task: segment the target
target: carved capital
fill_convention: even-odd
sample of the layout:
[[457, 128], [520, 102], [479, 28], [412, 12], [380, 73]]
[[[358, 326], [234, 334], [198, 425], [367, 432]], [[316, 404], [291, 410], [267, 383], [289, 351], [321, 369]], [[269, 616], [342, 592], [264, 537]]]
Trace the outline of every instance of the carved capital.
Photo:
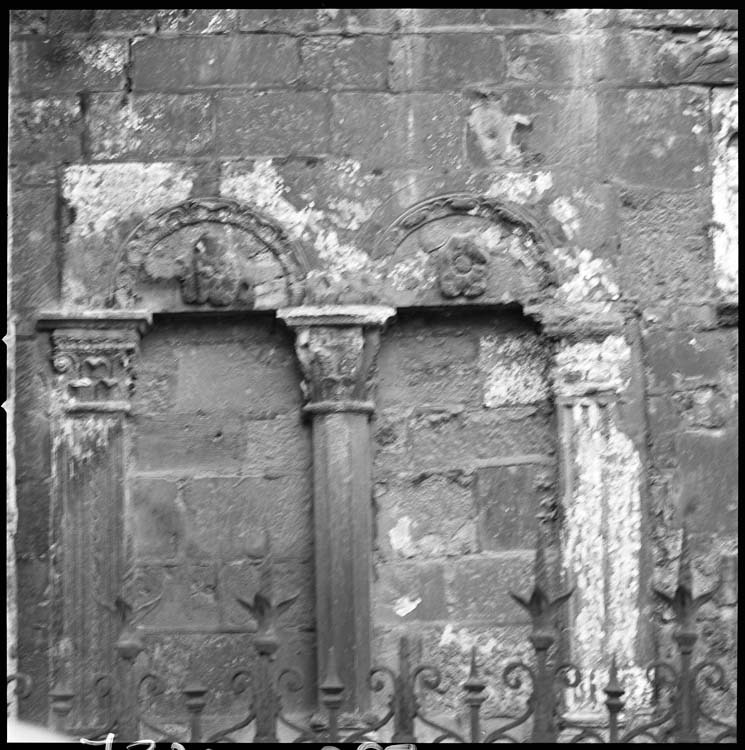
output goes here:
[[64, 411], [98, 411], [113, 412], [128, 411], [135, 378], [134, 359], [138, 349], [140, 337], [150, 323], [150, 316], [145, 313], [113, 314], [109, 311], [93, 312], [82, 314], [42, 313], [38, 322], [38, 328], [52, 331], [52, 365], [57, 377], [57, 386]]
[[296, 351], [305, 379], [303, 390], [309, 402], [304, 409], [312, 413], [345, 412], [372, 412], [374, 407], [369, 398], [370, 380], [379, 346], [381, 327], [396, 313], [393, 308], [381, 306], [349, 305], [345, 306], [309, 306], [280, 309], [277, 315], [296, 331]]

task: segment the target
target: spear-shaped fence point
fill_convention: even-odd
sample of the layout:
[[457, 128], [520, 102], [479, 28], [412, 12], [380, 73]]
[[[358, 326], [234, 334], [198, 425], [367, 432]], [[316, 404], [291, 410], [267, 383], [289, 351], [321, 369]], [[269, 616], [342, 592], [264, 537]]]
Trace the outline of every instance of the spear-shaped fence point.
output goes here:
[[469, 674], [463, 685], [464, 689], [469, 693], [467, 700], [473, 700], [486, 687], [478, 672], [477, 661], [477, 648], [474, 644], [471, 651], [471, 656]]
[[682, 529], [681, 548], [680, 553], [677, 585], [681, 588], [685, 586], [692, 595], [693, 587], [693, 578], [691, 566], [690, 551], [687, 526], [684, 522]]
[[604, 692], [610, 697], [623, 695], [625, 691], [618, 679], [618, 675], [616, 654], [614, 653], [612, 657], [611, 664], [609, 671], [608, 683], [604, 689]]
[[471, 651], [471, 655], [469, 675], [463, 684], [463, 688], [466, 692], [465, 699], [465, 703], [469, 706], [471, 739], [472, 742], [480, 742], [481, 736], [481, 729], [479, 712], [481, 706], [486, 699], [484, 692], [486, 686], [483, 680], [479, 677], [476, 656], [477, 658], [477, 648], [475, 644]]
[[534, 584], [536, 588], [540, 588], [547, 596], [550, 589], [549, 578], [544, 545], [543, 534], [539, 531], [537, 538], [537, 544], [534, 562], [534, 576], [535, 580]]
[[678, 626], [691, 633], [695, 633], [695, 614], [702, 605], [712, 599], [722, 584], [721, 577], [713, 589], [696, 597], [693, 594], [693, 578], [688, 530], [684, 523], [682, 530], [681, 546], [676, 587], [672, 597], [654, 586], [653, 592], [658, 599], [672, 608]]
[[550, 585], [544, 545], [542, 535], [539, 535], [535, 554], [534, 567], [535, 582], [530, 597], [524, 597], [510, 591], [510, 597], [530, 614], [535, 629], [542, 630], [551, 626], [551, 619], [558, 609], [573, 593], [572, 589], [552, 599], [549, 596]]
[[263, 594], [269, 598], [271, 598], [273, 591], [273, 560], [270, 535], [265, 527], [263, 535], [263, 555], [259, 567], [259, 587]]

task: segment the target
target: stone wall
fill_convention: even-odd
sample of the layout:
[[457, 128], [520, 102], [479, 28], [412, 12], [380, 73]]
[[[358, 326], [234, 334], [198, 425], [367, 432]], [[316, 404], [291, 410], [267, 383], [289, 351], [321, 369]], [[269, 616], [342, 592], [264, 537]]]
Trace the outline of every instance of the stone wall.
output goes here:
[[[587, 543], [594, 521], [573, 511], [591, 501], [596, 453], [613, 455], [625, 506], [610, 495], [597, 501], [640, 532], [616, 552], [633, 566], [638, 592], [618, 605], [640, 625], [624, 648], [640, 662], [669, 648], [667, 617], [646, 596], [650, 581], [671, 582], [684, 520], [692, 531], [697, 586], [708, 587], [721, 572], [727, 583], [702, 613], [708, 652], [734, 662], [737, 590], [737, 13], [729, 10], [315, 9], [303, 10], [11, 10], [11, 314], [15, 332], [15, 463], [19, 662], [39, 685], [47, 685], [53, 608], [50, 578], [53, 388], [49, 336], [34, 327], [40, 311], [90, 309], [105, 305], [122, 243], [145, 217], [192, 197], [217, 196], [248, 203], [276, 222], [307, 253], [307, 286], [314, 301], [342, 303], [381, 299], [400, 308], [523, 301], [545, 288], [574, 315], [601, 319], [614, 305], [627, 311], [625, 322], [601, 347], [572, 349], [571, 340], [548, 343], [530, 316], [505, 308], [435, 317], [405, 310], [382, 336], [375, 414], [374, 656], [388, 660], [395, 633], [425, 632], [446, 664], [475, 641], [497, 663], [518, 649], [525, 625], [510, 601], [488, 588], [493, 576], [524, 590], [533, 545], [532, 514], [562, 498], [575, 525], [563, 545], [597, 563]], [[163, 665], [178, 645], [198, 637], [172, 627], [173, 612], [212, 634], [215, 663], [243, 648], [247, 618], [227, 603], [228, 590], [252, 585], [260, 526], [269, 525], [281, 576], [304, 592], [283, 620], [309, 673], [313, 671], [310, 527], [310, 428], [300, 420], [300, 375], [289, 332], [269, 315], [246, 322], [159, 320], [144, 339], [132, 411], [131, 515], [145, 592], [168, 580], [169, 598], [147, 616]], [[438, 242], [425, 237], [392, 241], [385, 230], [414, 203], [444, 193], [468, 193], [511, 205], [541, 229], [546, 255], [497, 250], [515, 246], [487, 229], [478, 240], [491, 259], [485, 292], [438, 282]], [[620, 400], [593, 423], [592, 408], [569, 415], [560, 402], [592, 358]], [[572, 636], [596, 649], [605, 614], [586, 597]], [[561, 439], [581, 445], [587, 471], [559, 466]], [[37, 691], [20, 708], [28, 717], [45, 717], [47, 696]], [[544, 361], [557, 353], [562, 365], [551, 374]], [[589, 573], [564, 562], [568, 576]]]

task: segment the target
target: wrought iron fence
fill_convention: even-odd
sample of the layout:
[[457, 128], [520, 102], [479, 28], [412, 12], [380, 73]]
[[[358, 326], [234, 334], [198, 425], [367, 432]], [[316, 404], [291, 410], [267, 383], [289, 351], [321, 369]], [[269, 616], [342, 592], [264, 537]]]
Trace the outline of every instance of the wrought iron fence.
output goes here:
[[[476, 646], [472, 650], [468, 678], [460, 685], [468, 716], [467, 731], [450, 728], [429, 717], [423, 707], [423, 695], [440, 687], [441, 675], [436, 665], [412, 663], [412, 647], [407, 637], [400, 640], [397, 672], [387, 667], [375, 667], [370, 674], [370, 689], [387, 695], [384, 714], [351, 731], [344, 728], [339, 716], [346, 688], [337, 674], [333, 649], [329, 653], [327, 673], [319, 686], [321, 711], [304, 727], [284, 714], [280, 684], [298, 690], [300, 676], [293, 670], [276, 670], [276, 654], [281, 645], [276, 622], [280, 606], [268, 591], [259, 591], [250, 602], [239, 599], [257, 621], [258, 629], [253, 643], [256, 658], [251, 669], [239, 669], [230, 676], [233, 689], [239, 696], [251, 685], [243, 720], [205, 735], [201, 716], [209, 700], [208, 689], [194, 676], [181, 689], [188, 732], [182, 738], [161, 727], [143, 711], [139, 697], [143, 687], [161, 683], [156, 674], [137, 675], [134, 664], [145, 645], [128, 618], [129, 607], [119, 601], [123, 627], [116, 648], [119, 659], [117, 674], [98, 677], [99, 696], [109, 705], [109, 720], [96, 727], [69, 727], [67, 722], [75, 696], [63, 680], [54, 685], [49, 695], [56, 730], [94, 740], [113, 732], [119, 739], [134, 740], [145, 731], [159, 741], [234, 742], [236, 732], [253, 728], [253, 742], [276, 742], [290, 731], [294, 742], [335, 742], [388, 741], [398, 743], [418, 743], [426, 731], [428, 741], [466, 743], [521, 742], [577, 742], [622, 743], [650, 742], [699, 743], [705, 730], [710, 742], [736, 741], [736, 725], [713, 715], [703, 706], [703, 689], [727, 691], [724, 668], [715, 661], [693, 661], [693, 651], [698, 638], [695, 615], [703, 603], [711, 599], [717, 589], [694, 597], [689, 546], [684, 528], [677, 583], [673, 595], [654, 589], [654, 595], [674, 612], [677, 663], [661, 660], [648, 665], [647, 677], [657, 693], [666, 692], [670, 701], [651, 718], [632, 727], [621, 723], [625, 690], [619, 679], [615, 656], [611, 657], [608, 681], [604, 688], [607, 718], [602, 728], [589, 728], [572, 721], [563, 710], [562, 691], [580, 684], [581, 672], [573, 664], [554, 664], [549, 653], [556, 642], [555, 617], [572, 592], [548, 596], [548, 573], [541, 545], [536, 552], [535, 581], [530, 597], [510, 594], [528, 613], [532, 627], [529, 638], [535, 658], [529, 663], [514, 660], [503, 669], [502, 680], [509, 689], [519, 689], [528, 681], [529, 695], [522, 711], [495, 729], [486, 729], [482, 709], [489, 687], [480, 674]], [[18, 674], [9, 676], [20, 696], [28, 695], [31, 687], [27, 676]]]

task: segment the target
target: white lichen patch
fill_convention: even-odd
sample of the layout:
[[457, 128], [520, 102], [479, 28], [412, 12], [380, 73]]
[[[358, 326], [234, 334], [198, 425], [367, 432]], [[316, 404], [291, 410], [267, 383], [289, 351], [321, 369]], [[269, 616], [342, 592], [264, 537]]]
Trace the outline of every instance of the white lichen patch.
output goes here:
[[467, 628], [463, 627], [456, 630], [452, 624], [448, 623], [443, 630], [438, 644], [440, 647], [449, 646], [455, 646], [465, 655], [469, 655], [475, 645], [481, 655], [488, 655], [498, 649], [499, 643], [496, 638], [490, 637], [484, 640], [482, 635], [480, 640], [479, 634], [470, 632]]
[[612, 272], [608, 263], [604, 259], [594, 258], [589, 250], [579, 250], [572, 248], [555, 248], [553, 252], [560, 282], [556, 297], [567, 303], [609, 302], [619, 299], [620, 293], [618, 286], [612, 279]]
[[411, 528], [412, 518], [403, 515], [389, 532], [389, 538], [392, 549], [405, 557], [412, 557], [416, 551], [416, 547], [411, 536]]
[[610, 335], [601, 341], [582, 341], [571, 344], [564, 343], [556, 354], [554, 372], [555, 386], [558, 393], [565, 396], [579, 396], [598, 391], [620, 393], [628, 387], [631, 371], [631, 348], [621, 335]]
[[[329, 201], [329, 210], [320, 211], [312, 201], [298, 208], [287, 197], [288, 190], [271, 159], [257, 160], [253, 165], [232, 164], [226, 165], [220, 186], [221, 194], [253, 205], [281, 224], [292, 238], [312, 244], [325, 267], [330, 272], [345, 275], [373, 274], [377, 273], [367, 254], [350, 243], [341, 241], [338, 234], [342, 230], [357, 231], [373, 212], [373, 206], [343, 196]], [[359, 164], [346, 161], [338, 165], [337, 176], [340, 185], [358, 184]]]
[[114, 75], [122, 72], [127, 62], [127, 43], [122, 40], [104, 40], [106, 41], [88, 43], [80, 49], [79, 54], [85, 66]]
[[518, 262], [525, 268], [531, 270], [535, 269], [538, 258], [535, 244], [531, 237], [520, 231], [510, 231], [502, 225], [489, 224], [480, 232], [479, 237], [484, 247], [492, 257], [503, 255], [507, 256]]
[[485, 192], [487, 197], [494, 198], [520, 203], [536, 203], [553, 185], [553, 178], [550, 171], [541, 171], [530, 173], [523, 172], [505, 171], [495, 177]]
[[343, 274], [354, 274], [369, 271], [371, 267], [369, 256], [352, 245], [340, 242], [336, 230], [320, 230], [316, 236], [314, 244], [320, 258], [328, 268]]
[[[112, 110], [110, 106], [100, 113], [102, 126], [98, 130], [98, 139], [96, 147], [97, 157], [106, 156], [113, 157], [125, 152], [138, 149], [143, 143], [143, 130], [145, 126], [145, 119], [136, 112], [131, 99], [125, 107], [117, 107]], [[163, 114], [157, 113], [152, 118], [155, 122], [151, 125], [157, 128], [157, 120], [162, 118]], [[96, 114], [96, 104], [92, 108], [92, 114]]]
[[575, 447], [565, 508], [564, 541], [564, 565], [575, 587], [572, 646], [574, 659], [583, 671], [582, 683], [571, 693], [571, 709], [602, 710], [603, 693], [610, 655], [615, 654], [620, 668], [630, 681], [625, 685], [630, 708], [648, 698], [642, 672], [637, 665], [635, 652], [639, 622], [639, 589], [641, 537], [640, 483], [642, 468], [640, 457], [631, 439], [617, 428], [615, 410], [591, 401], [576, 403], [571, 410], [572, 443]]
[[295, 239], [300, 239], [312, 228], [316, 227], [322, 218], [321, 213], [313, 208], [312, 203], [297, 209], [286, 197], [287, 189], [271, 159], [257, 160], [251, 168], [241, 164], [226, 165], [220, 185], [220, 192], [222, 196], [248, 203], [265, 212], [279, 223]]
[[484, 336], [479, 340], [479, 369], [484, 375], [483, 394], [483, 402], [486, 407], [492, 408], [501, 406], [533, 403], [548, 398], [549, 394], [548, 367], [547, 352], [536, 339], [524, 337]]
[[170, 163], [121, 163], [113, 164], [73, 165], [64, 171], [62, 190], [63, 196], [75, 212], [75, 220], [70, 229], [70, 239], [91, 237], [97, 235], [103, 235], [118, 221], [134, 215], [144, 216], [159, 209], [185, 200], [190, 194], [194, 179], [193, 170], [183, 165]]
[[388, 282], [398, 291], [409, 291], [432, 288], [437, 279], [437, 270], [427, 253], [419, 248], [415, 253], [394, 265], [387, 277]]
[[394, 604], [393, 609], [396, 615], [403, 618], [415, 610], [422, 601], [421, 597], [417, 597], [415, 600], [407, 596], [403, 596], [398, 598]]
[[575, 206], [566, 198], [560, 196], [553, 201], [549, 206], [549, 210], [551, 214], [562, 226], [567, 236], [570, 240], [575, 238], [580, 228], [579, 214]]
[[712, 240], [713, 244], [717, 286], [725, 294], [737, 294], [739, 273], [738, 258], [739, 203], [738, 152], [738, 89], [713, 89], [712, 100], [712, 113], [715, 123], [713, 150], [712, 198], [713, 212]]

